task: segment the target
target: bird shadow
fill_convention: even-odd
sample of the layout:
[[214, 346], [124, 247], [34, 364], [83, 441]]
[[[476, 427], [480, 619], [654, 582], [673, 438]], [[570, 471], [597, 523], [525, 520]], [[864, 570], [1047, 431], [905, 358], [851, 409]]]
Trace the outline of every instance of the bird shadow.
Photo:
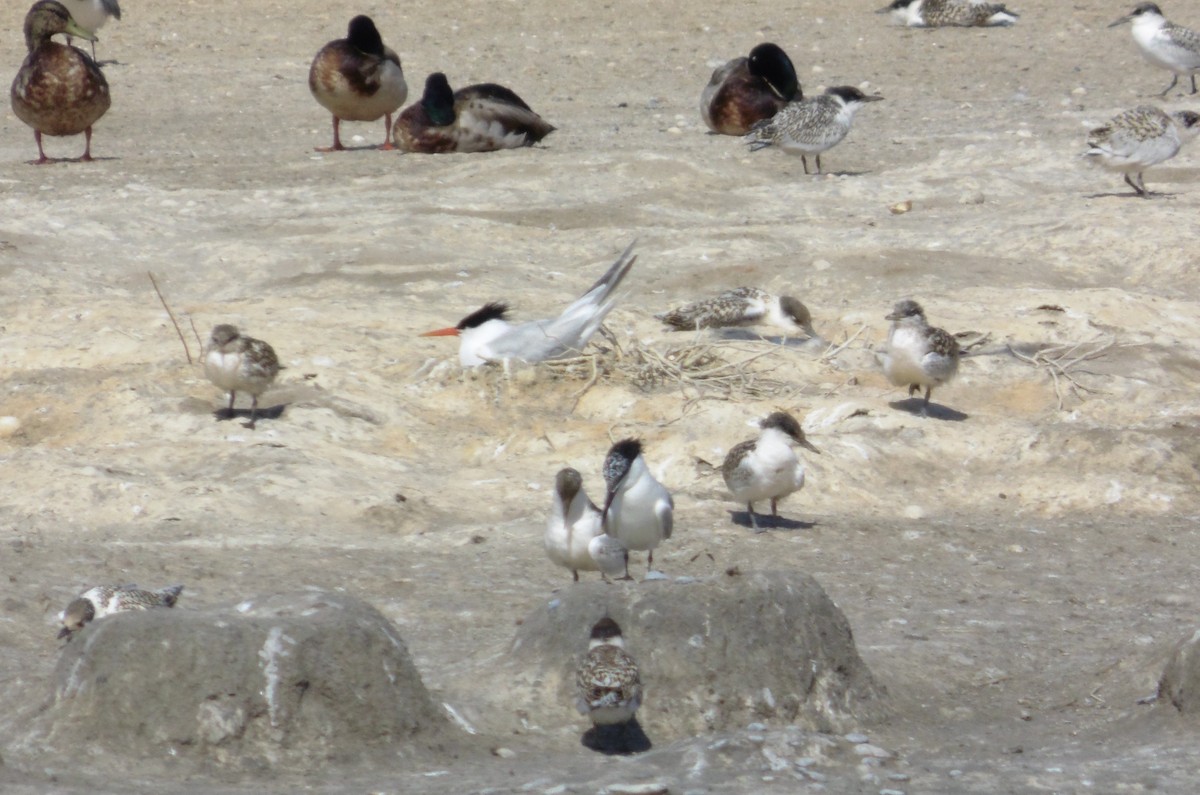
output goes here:
[[1124, 192], [1105, 192], [1085, 195], [1084, 198], [1089, 199], [1111, 198], [1124, 199], [1152, 199], [1157, 198], [1172, 199], [1176, 198], [1177, 194], [1158, 191], [1150, 191], [1147, 196], [1133, 192]]
[[[756, 513], [758, 530], [762, 531], [770, 529], [787, 530], [798, 530], [811, 529], [817, 525], [816, 521], [808, 522], [788, 518], [781, 516], [773, 516]], [[754, 524], [748, 511], [729, 510], [731, 521], [738, 526], [753, 529]]]
[[599, 726], [594, 726], [581, 735], [581, 744], [591, 750], [607, 755], [627, 755], [644, 752], [651, 749], [652, 743], [635, 717], [625, 723]]
[[759, 334], [749, 329], [722, 329], [717, 336], [724, 341], [762, 341], [791, 348], [823, 347], [826, 343], [819, 338], [810, 337], [800, 334], [796, 336], [770, 335]]
[[[218, 422], [232, 420], [236, 418], [244, 418], [249, 420], [251, 416], [251, 410], [247, 408], [220, 408], [213, 413]], [[256, 420], [275, 420], [280, 419], [288, 404], [280, 404], [272, 407], [260, 407], [255, 414]]]
[[90, 160], [85, 160], [81, 157], [69, 158], [71, 157], [48, 157], [44, 160], [29, 160], [25, 162], [30, 165], [45, 166], [63, 163], [80, 163], [117, 161], [119, 158], [111, 156], [92, 156]]
[[375, 151], [401, 151], [394, 146], [388, 149], [384, 149], [384, 144], [365, 144], [351, 146], [343, 145], [342, 149], [334, 149], [331, 147], [315, 147], [313, 151], [319, 154], [334, 154], [354, 152]]
[[[947, 421], [961, 422], [967, 420], [969, 415], [951, 408], [931, 402], [928, 407], [927, 417]], [[922, 416], [923, 399], [915, 397], [890, 402], [889, 406], [894, 409], [904, 411], [918, 416]]]

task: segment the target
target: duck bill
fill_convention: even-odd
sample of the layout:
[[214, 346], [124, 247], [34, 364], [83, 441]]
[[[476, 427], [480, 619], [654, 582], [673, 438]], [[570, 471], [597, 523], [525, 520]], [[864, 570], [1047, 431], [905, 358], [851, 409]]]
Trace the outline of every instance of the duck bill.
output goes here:
[[78, 24], [73, 18], [69, 18], [67, 22], [65, 32], [70, 36], [83, 39], [92, 42], [98, 41], [98, 37], [92, 32], [85, 29]]
[[449, 327], [421, 333], [419, 336], [426, 337], [454, 336], [460, 336], [461, 330], [455, 327]]

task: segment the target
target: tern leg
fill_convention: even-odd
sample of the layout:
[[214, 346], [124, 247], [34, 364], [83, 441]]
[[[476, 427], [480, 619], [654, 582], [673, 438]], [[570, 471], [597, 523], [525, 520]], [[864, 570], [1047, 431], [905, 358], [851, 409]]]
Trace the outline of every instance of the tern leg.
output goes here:
[[385, 116], [385, 140], [383, 144], [379, 149], [383, 151], [390, 151], [395, 149], [391, 141], [392, 119], [391, 113], [387, 113]]
[[[578, 571], [573, 569], [572, 571], [573, 577], [574, 582], [579, 582], [579, 576]], [[603, 572], [602, 575], [603, 577]]]
[[759, 527], [753, 507], [753, 504], [748, 502], [747, 505], [748, 511], [750, 518], [753, 532], [758, 533], [763, 532], [763, 529]]
[[771, 498], [771, 509], [773, 518], [778, 516], [777, 508], [777, 504], [778, 498]]
[[908, 393], [910, 397], [916, 393], [918, 393], [921, 387], [917, 384], [910, 384]]
[[227, 411], [229, 417], [232, 418], [234, 415], [234, 406], [236, 395], [236, 391], [231, 391], [230, 396], [229, 403]]
[[1196, 94], [1197, 92], [1196, 75], [1193, 73], [1191, 76], [1191, 81], [1192, 89], [1191, 94]]
[[252, 402], [249, 422], [243, 425], [245, 427], [252, 430], [256, 429], [256, 421], [258, 397], [257, 395], [252, 395]]
[[648, 570], [647, 568], [648, 573], [653, 571], [653, 550], [649, 550], [648, 553]]
[[632, 576], [629, 573], [629, 555], [628, 550], [626, 550], [624, 556], [625, 572], [624, 576], [617, 579], [624, 580], [633, 580]]
[[928, 411], [930, 399], [932, 391], [932, 387], [928, 387], [925, 392], [925, 394], [921, 413], [923, 417], [928, 417]]
[[822, 173], [821, 167], [820, 154], [815, 155], [816, 171], [816, 175], [821, 175]]
[[1168, 87], [1158, 96], [1164, 97], [1176, 86], [1178, 79], [1178, 74], [1173, 73], [1172, 80]]
[[806, 157], [805, 155], [801, 155], [802, 162], [804, 170], [805, 175], [808, 175], [810, 173], [809, 170]]

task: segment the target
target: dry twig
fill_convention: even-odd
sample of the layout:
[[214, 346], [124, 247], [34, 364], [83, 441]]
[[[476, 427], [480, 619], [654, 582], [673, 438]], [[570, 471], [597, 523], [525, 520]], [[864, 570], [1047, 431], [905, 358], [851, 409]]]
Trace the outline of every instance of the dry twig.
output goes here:
[[152, 272], [147, 271], [148, 275], [157, 294], [164, 308], [167, 312], [185, 350], [185, 354], [189, 365], [193, 363], [189, 348], [182, 332], [173, 312], [167, 303]]
[[1082, 384], [1072, 375], [1072, 371], [1076, 371], [1080, 363], [1101, 357], [1115, 345], [1115, 336], [1105, 340], [1100, 340], [1048, 347], [1029, 355], [1024, 354], [1009, 346], [1009, 351], [1017, 358], [1036, 367], [1045, 369], [1051, 376], [1057, 398], [1059, 410], [1063, 410], [1067, 393], [1071, 394], [1080, 401], [1084, 400], [1084, 393], [1095, 394], [1101, 391]]

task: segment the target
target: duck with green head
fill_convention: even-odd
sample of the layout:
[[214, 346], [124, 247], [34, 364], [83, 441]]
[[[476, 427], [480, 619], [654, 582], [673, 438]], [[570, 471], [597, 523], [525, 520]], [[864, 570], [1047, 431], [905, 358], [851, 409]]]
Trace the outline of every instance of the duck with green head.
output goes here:
[[490, 83], [472, 85], [453, 92], [444, 73], [437, 72], [428, 76], [423, 98], [402, 112], [393, 129], [393, 141], [396, 147], [408, 152], [426, 153], [469, 152], [486, 152], [534, 145], [556, 129], [530, 108], [515, 92], [505, 87]]
[[90, 146], [93, 125], [110, 108], [109, 86], [99, 66], [83, 50], [51, 41], [55, 34], [66, 34], [90, 41], [96, 37], [76, 23], [65, 6], [55, 0], [41, 0], [32, 6], [26, 16], [24, 30], [28, 53], [12, 84], [10, 92], [11, 104], [15, 115], [33, 129], [39, 152], [38, 164], [50, 162], [43, 149], [42, 135], [61, 136], [85, 134], [85, 150], [80, 160], [91, 161]]

